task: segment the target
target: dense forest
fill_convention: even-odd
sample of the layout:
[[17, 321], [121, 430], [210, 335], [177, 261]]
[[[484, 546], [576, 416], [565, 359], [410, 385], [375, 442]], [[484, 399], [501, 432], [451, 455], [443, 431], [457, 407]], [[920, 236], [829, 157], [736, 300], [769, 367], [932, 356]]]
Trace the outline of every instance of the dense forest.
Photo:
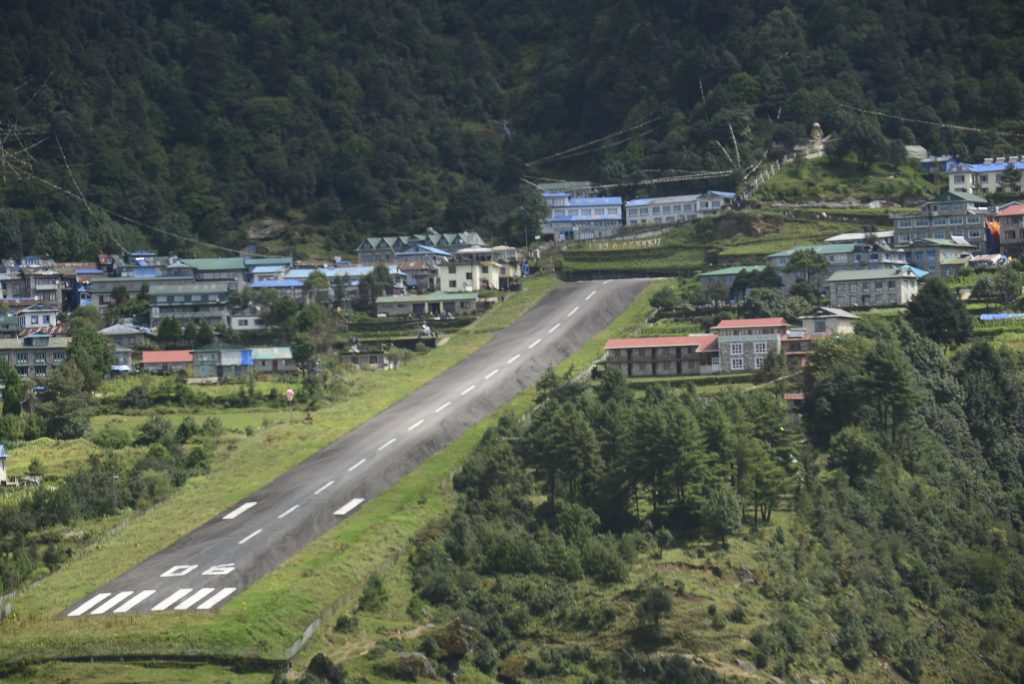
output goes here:
[[[351, 250], [361, 235], [420, 230], [430, 225], [446, 230], [478, 229], [497, 240], [519, 240], [537, 208], [522, 176], [580, 178], [618, 184], [625, 194], [638, 179], [698, 170], [736, 170], [762, 159], [774, 143], [802, 142], [812, 120], [840, 135], [837, 151], [890, 159], [904, 142], [965, 156], [1019, 152], [1024, 86], [1020, 78], [1022, 5], [1004, 0], [965, 3], [814, 0], [660, 3], [595, 0], [579, 3], [465, 0], [264, 3], [241, 0], [58, 3], [51, 0], [11, 0], [0, 17], [0, 234], [6, 256], [37, 252], [64, 259], [141, 244], [187, 253], [201, 248], [191, 238], [239, 248], [253, 219], [282, 219], [277, 247], [321, 244]], [[708, 187], [704, 185], [655, 186], [660, 193]], [[552, 156], [598, 138], [604, 141], [574, 153]], [[852, 108], [883, 111], [900, 118], [878, 117]], [[736, 175], [713, 181], [718, 187], [736, 184]], [[941, 127], [908, 119], [975, 128]]]
[[[422, 532], [410, 562], [417, 616], [426, 604], [432, 621], [476, 631], [471, 654], [451, 655], [442, 636], [420, 645], [445, 670], [469, 664], [504, 681], [714, 681], [713, 673], [694, 671], [680, 653], [717, 654], [716, 670], [739, 654], [763, 673], [799, 682], [828, 673], [828, 681], [1018, 681], [1024, 674], [1024, 517], [1022, 356], [981, 342], [943, 346], [926, 336], [927, 320], [862, 321], [857, 335], [822, 341], [804, 378], [807, 401], [802, 430], [771, 387], [709, 395], [652, 384], [631, 386], [614, 370], [593, 386], [549, 374], [541, 384], [536, 407], [524, 419], [506, 418], [488, 433], [454, 483], [461, 496], [455, 513]], [[733, 568], [746, 561], [754, 594], [708, 593], [706, 583], [668, 579]], [[705, 560], [705, 566], [660, 560], [676, 548]], [[728, 542], [742, 538], [747, 560], [730, 552]], [[714, 641], [728, 626], [733, 642]]]

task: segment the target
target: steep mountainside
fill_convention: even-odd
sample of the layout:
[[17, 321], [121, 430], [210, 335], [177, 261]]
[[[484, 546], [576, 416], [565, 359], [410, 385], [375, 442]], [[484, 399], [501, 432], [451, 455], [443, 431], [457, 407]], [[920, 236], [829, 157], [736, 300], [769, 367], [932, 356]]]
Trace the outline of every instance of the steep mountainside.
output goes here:
[[[842, 135], [840, 147], [865, 159], [891, 156], [894, 140], [962, 154], [1019, 152], [1024, 90], [1019, 71], [1024, 6], [1005, 0], [966, 3], [815, 0], [665, 3], [600, 0], [565, 2], [470, 0], [257, 3], [244, 0], [57, 3], [52, 0], [10, 0], [0, 18], [0, 126], [3, 150], [0, 180], [0, 234], [7, 253], [46, 252], [65, 259], [139, 240], [133, 231], [109, 225], [101, 209], [86, 210], [81, 194], [109, 212], [138, 220], [156, 248], [191, 249], [177, 234], [237, 246], [249, 220], [276, 215], [303, 226], [287, 236], [297, 246], [319, 231], [320, 241], [350, 249], [359, 235], [440, 226], [515, 238], [530, 215], [522, 175], [580, 177], [624, 184], [683, 171], [742, 168], [763, 157], [771, 142], [798, 143], [813, 120]], [[976, 126], [984, 133], [868, 115], [846, 107], [878, 109], [902, 118]], [[605, 136], [613, 136], [576, 153], [526, 164]], [[657, 193], [699, 187], [659, 185]], [[718, 178], [712, 183], [728, 187], [735, 178]], [[43, 178], [66, 192], [27, 179]]]

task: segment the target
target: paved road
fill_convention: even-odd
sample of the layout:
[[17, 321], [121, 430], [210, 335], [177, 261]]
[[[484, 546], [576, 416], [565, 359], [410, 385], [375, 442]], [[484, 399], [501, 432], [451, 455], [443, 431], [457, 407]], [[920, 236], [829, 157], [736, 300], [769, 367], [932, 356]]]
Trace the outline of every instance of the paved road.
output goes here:
[[480, 350], [210, 521], [72, 606], [63, 615], [71, 617], [149, 612], [216, 609], [240, 594], [244, 589], [358, 509], [366, 501], [393, 485], [437, 450], [492, 413], [607, 326], [649, 283], [637, 279], [561, 284], [511, 327], [499, 332]]

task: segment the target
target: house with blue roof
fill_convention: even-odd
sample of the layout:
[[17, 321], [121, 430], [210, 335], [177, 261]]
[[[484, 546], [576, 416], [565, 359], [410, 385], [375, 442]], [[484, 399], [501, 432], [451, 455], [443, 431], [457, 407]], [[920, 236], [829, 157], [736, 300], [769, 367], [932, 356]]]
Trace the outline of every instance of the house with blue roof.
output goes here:
[[543, 192], [542, 197], [549, 206], [550, 212], [549, 216], [541, 222], [541, 233], [552, 237], [557, 241], [594, 239], [611, 237], [618, 234], [623, 224], [623, 201], [621, 197], [577, 197], [565, 192]]
[[627, 226], [676, 224], [716, 214], [734, 201], [736, 193], [721, 191], [710, 191], [700, 194], [645, 198], [626, 201], [625, 222]]
[[950, 192], [963, 192], [978, 195], [989, 195], [999, 193], [1014, 193], [1023, 191], [1020, 181], [1010, 185], [1004, 182], [1003, 173], [1011, 167], [1024, 173], [1024, 160], [1021, 156], [1007, 157], [986, 158], [981, 164], [959, 163], [951, 165], [948, 170], [948, 188]]

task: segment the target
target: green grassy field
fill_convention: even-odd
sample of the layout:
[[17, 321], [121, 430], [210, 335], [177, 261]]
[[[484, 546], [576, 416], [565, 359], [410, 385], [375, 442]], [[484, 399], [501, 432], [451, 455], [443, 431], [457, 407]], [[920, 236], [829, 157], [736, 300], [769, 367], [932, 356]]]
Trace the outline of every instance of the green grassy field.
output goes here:
[[865, 168], [849, 159], [837, 164], [826, 158], [788, 163], [755, 193], [754, 200], [773, 202], [805, 202], [842, 201], [850, 198], [863, 201], [882, 200], [901, 202], [929, 198], [942, 189], [933, 183], [914, 167], [907, 165], [894, 166], [887, 164], [877, 163]]
[[[130, 654], [213, 655], [234, 658], [282, 658], [286, 649], [320, 612], [352, 600], [369, 571], [392, 564], [424, 522], [449, 508], [448, 475], [470, 451], [487, 424], [478, 426], [437, 454], [400, 483], [371, 502], [344, 525], [337, 526], [216, 614], [140, 615], [122, 619], [104, 617], [79, 620], [58, 619], [57, 614], [96, 587], [118, 575], [365, 420], [485, 342], [491, 332], [514, 320], [556, 283], [543, 281], [481, 319], [467, 334], [454, 336], [450, 343], [431, 353], [429, 361], [368, 378], [357, 401], [341, 402], [317, 412], [313, 424], [290, 422], [273, 425], [251, 436], [229, 435], [209, 476], [193, 478], [169, 500], [145, 513], [127, 515], [118, 529], [43, 582], [20, 593], [12, 600], [16, 615], [0, 624], [0, 653], [6, 662]], [[571, 361], [583, 367], [598, 355], [609, 334], [625, 334], [642, 324], [649, 310], [646, 292], [619, 318], [608, 333], [588, 343]]]

